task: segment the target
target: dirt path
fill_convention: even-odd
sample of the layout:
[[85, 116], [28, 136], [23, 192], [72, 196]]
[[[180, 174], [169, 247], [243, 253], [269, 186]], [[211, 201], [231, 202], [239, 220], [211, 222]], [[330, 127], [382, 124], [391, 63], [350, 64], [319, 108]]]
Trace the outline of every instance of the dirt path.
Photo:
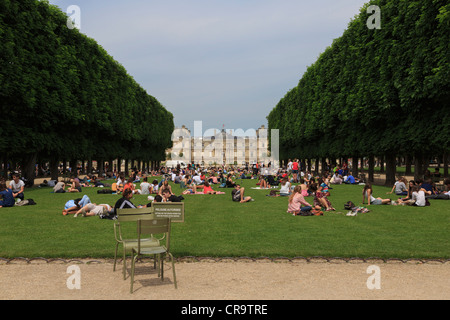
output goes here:
[[[270, 262], [177, 262], [176, 267], [178, 289], [174, 289], [171, 265], [166, 265], [166, 279], [162, 283], [148, 262], [138, 264], [134, 287], [134, 294], [129, 294], [130, 278], [122, 280], [121, 265], [115, 273], [110, 262], [105, 261], [100, 263], [21, 263], [0, 264], [0, 300], [102, 300], [106, 299], [167, 300], [300, 300], [311, 299], [324, 300], [333, 299], [356, 300], [369, 299], [373, 300], [386, 299], [424, 300], [433, 299], [445, 300], [450, 299], [450, 264], [432, 263], [419, 264], [405, 263], [381, 263], [377, 265], [379, 273], [367, 272], [372, 265], [365, 263], [342, 263]], [[79, 268], [80, 289], [68, 289], [68, 279], [72, 280], [77, 273], [69, 273], [71, 265]], [[368, 283], [372, 285], [380, 284], [380, 289], [369, 290]], [[69, 281], [70, 286], [78, 282]], [[379, 274], [379, 281], [374, 277]]]

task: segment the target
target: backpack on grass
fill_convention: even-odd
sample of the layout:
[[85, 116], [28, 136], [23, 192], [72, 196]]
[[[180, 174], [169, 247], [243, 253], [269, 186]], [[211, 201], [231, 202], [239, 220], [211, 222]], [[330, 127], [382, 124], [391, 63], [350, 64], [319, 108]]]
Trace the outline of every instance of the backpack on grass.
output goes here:
[[356, 209], [356, 205], [351, 201], [349, 201], [344, 205], [344, 209], [347, 210], [353, 210], [355, 207]]

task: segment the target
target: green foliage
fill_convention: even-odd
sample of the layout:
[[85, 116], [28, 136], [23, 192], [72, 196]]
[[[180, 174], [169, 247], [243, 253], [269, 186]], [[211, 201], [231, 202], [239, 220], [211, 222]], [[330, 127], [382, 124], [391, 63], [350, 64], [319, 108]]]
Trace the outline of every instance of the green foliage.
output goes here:
[[[296, 88], [289, 91], [268, 116], [269, 129], [280, 129], [281, 158], [293, 157], [306, 158], [382, 155], [394, 155], [424, 153], [438, 155], [450, 151], [448, 132], [450, 123], [448, 109], [450, 98], [450, 6], [446, 0], [378, 0], [367, 3], [349, 24], [344, 34], [322, 53], [314, 64], [308, 68]], [[378, 5], [381, 10], [382, 27], [378, 30], [369, 30], [366, 23], [369, 17], [367, 11], [368, 5]]]
[[2, 114], [0, 121], [0, 133], [3, 137], [0, 152], [11, 157], [22, 157], [26, 154], [38, 154], [42, 158], [56, 157], [60, 159], [113, 159], [119, 157], [131, 159], [154, 160], [163, 160], [164, 150], [171, 146], [170, 136], [173, 130], [173, 115], [136, 83], [123, 66], [116, 61], [98, 44], [78, 31], [67, 27], [67, 16], [55, 6], [49, 5], [47, 1], [27, 0], [14, 1], [2, 0], [0, 6], [0, 107]]

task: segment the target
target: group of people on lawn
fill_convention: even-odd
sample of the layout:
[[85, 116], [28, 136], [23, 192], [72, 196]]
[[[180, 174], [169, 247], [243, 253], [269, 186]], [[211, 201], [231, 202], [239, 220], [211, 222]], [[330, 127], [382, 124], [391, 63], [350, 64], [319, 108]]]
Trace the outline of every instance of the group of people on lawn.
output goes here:
[[0, 208], [5, 207], [13, 207], [17, 201], [23, 201], [25, 197], [24, 192], [25, 185], [24, 181], [20, 179], [20, 175], [14, 172], [13, 178], [10, 182], [9, 186], [7, 186], [6, 180], [2, 178], [0, 181]]
[[[375, 197], [371, 185], [350, 175], [346, 167], [336, 167], [331, 173], [327, 173], [322, 177], [314, 177], [308, 172], [300, 171], [298, 162], [294, 160], [284, 169], [278, 171], [275, 178], [280, 189], [272, 190], [265, 177], [259, 179], [257, 184], [262, 189], [269, 188], [271, 196], [283, 196], [288, 197], [288, 212], [294, 215], [298, 215], [306, 211], [317, 210], [336, 211], [329, 200], [331, 185], [344, 183], [364, 185], [362, 192], [364, 205], [383, 205], [387, 204], [398, 205], [408, 205], [422, 207], [428, 204], [428, 199], [450, 199], [450, 191], [438, 192], [430, 179], [408, 182], [401, 176], [388, 194], [395, 194], [401, 197], [397, 200], [387, 198]], [[242, 179], [248, 178], [245, 171], [240, 169], [231, 171], [213, 169], [212, 171], [194, 169], [178, 169], [164, 171], [162, 180], [153, 179], [152, 183], [147, 182], [149, 178], [133, 173], [127, 181], [124, 174], [119, 174], [116, 181], [111, 185], [114, 191], [122, 195], [115, 205], [102, 204], [98, 205], [81, 201], [67, 205], [63, 211], [65, 215], [72, 213], [76, 216], [113, 215], [114, 209], [126, 207], [136, 207], [131, 201], [133, 194], [154, 195], [151, 201], [164, 202], [177, 202], [183, 200], [183, 195], [212, 194], [225, 194], [225, 192], [213, 190], [213, 186], [218, 185], [224, 188], [232, 188], [231, 197], [232, 201], [242, 203], [254, 201], [252, 197], [245, 194], [246, 190], [234, 181], [234, 177]], [[15, 174], [8, 189], [4, 181], [0, 181], [0, 207], [13, 206], [16, 198], [23, 200], [24, 184], [19, 175]], [[87, 177], [81, 180], [73, 176], [66, 191], [64, 182], [55, 181], [54, 188], [55, 193], [68, 192], [81, 193], [82, 187], [91, 186], [102, 187], [106, 185], [95, 177]], [[179, 197], [174, 194], [168, 181], [180, 184], [183, 190]], [[450, 190], [450, 180], [446, 179], [445, 184]], [[140, 187], [136, 188], [135, 182], [140, 182]], [[252, 176], [259, 173], [252, 170]], [[308, 197], [312, 197], [313, 201], [307, 201]]]

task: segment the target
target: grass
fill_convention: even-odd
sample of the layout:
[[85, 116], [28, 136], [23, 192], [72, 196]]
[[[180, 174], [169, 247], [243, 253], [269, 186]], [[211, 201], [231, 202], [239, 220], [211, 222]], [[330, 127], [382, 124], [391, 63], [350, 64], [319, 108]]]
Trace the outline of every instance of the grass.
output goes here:
[[[349, 200], [360, 206], [362, 199], [362, 186], [346, 185], [336, 186], [331, 191], [330, 200], [339, 213], [326, 213], [321, 217], [295, 217], [286, 213], [288, 199], [283, 197], [274, 198], [266, 196], [268, 190], [253, 190], [256, 180], [242, 180], [242, 186], [246, 187], [246, 195], [252, 196], [256, 201], [243, 204], [231, 202], [231, 189], [220, 189], [228, 193], [224, 195], [185, 195], [185, 223], [173, 224], [172, 233], [172, 251], [175, 256], [250, 257], [294, 257], [298, 256], [355, 257], [366, 258], [370, 257], [391, 258], [445, 259], [450, 258], [449, 211], [450, 201], [433, 200], [430, 207], [421, 208], [396, 206], [370, 206], [371, 212], [348, 218], [342, 206]], [[113, 220], [101, 220], [96, 217], [75, 219], [71, 216], [63, 216], [61, 212], [67, 200], [80, 197], [80, 194], [53, 194], [49, 188], [26, 189], [26, 197], [34, 199], [38, 205], [0, 209], [0, 257], [7, 258], [21, 257], [30, 258], [112, 258], [114, 253]], [[96, 188], [84, 188], [83, 193], [88, 195], [93, 202], [114, 204], [119, 195], [99, 195]], [[385, 195], [389, 188], [374, 186], [375, 196], [397, 198]], [[132, 201], [136, 204], [147, 204], [146, 196], [136, 195]], [[135, 225], [126, 227], [126, 232], [134, 233]], [[173, 191], [180, 193], [179, 185], [173, 185]]]

